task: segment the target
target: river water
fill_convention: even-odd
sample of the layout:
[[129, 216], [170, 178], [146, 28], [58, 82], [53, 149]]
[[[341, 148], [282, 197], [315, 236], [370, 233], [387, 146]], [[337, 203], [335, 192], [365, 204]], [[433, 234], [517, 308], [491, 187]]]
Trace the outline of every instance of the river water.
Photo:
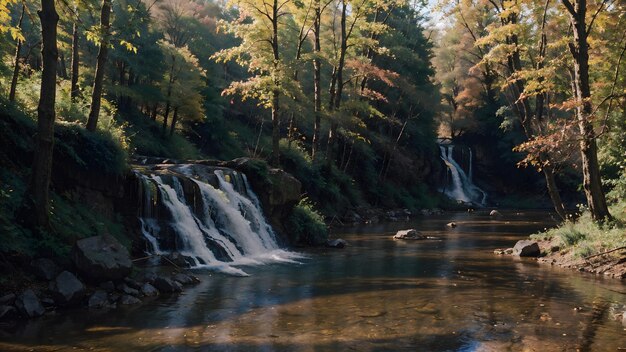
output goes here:
[[[626, 331], [614, 315], [626, 305], [626, 286], [617, 280], [601, 278], [513, 257], [493, 255], [493, 249], [510, 247], [515, 241], [554, 223], [547, 214], [507, 212], [499, 220], [479, 212], [449, 214], [415, 220], [409, 223], [384, 224], [344, 230], [338, 236], [347, 240], [351, 246], [344, 249], [305, 251], [301, 264], [275, 264], [245, 269], [251, 277], [236, 277], [207, 272], [195, 272], [203, 282], [179, 295], [154, 299], [141, 305], [102, 312], [75, 311], [46, 317], [0, 332], [0, 351], [40, 351], [90, 350], [95, 351], [578, 351], [616, 351], [626, 347]], [[397, 229], [413, 227], [440, 240], [396, 241], [390, 238]], [[459, 226], [449, 230], [444, 224], [454, 220]]]

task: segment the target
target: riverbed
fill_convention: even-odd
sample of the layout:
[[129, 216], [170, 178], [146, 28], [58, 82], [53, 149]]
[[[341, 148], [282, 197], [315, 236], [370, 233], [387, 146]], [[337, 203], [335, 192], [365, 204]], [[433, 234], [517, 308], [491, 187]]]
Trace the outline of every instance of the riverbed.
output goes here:
[[[303, 250], [300, 264], [276, 264], [245, 268], [250, 277], [236, 277], [205, 271], [194, 271], [202, 282], [177, 296], [160, 297], [140, 305], [108, 311], [73, 311], [36, 319], [0, 331], [0, 351], [54, 351], [77, 350], [106, 351], [501, 351], [615, 351], [626, 347], [626, 330], [614, 315], [626, 309], [626, 285], [615, 279], [607, 279], [538, 263], [531, 259], [493, 255], [493, 249], [511, 247], [515, 241], [555, 223], [548, 213], [508, 211], [500, 218], [490, 217], [486, 212], [456, 213], [426, 217], [403, 223], [382, 224], [334, 230], [333, 236], [348, 240], [349, 246], [343, 249]], [[398, 241], [391, 238], [395, 230], [413, 227], [434, 239], [415, 241]], [[457, 228], [446, 228], [445, 223], [456, 221]]]

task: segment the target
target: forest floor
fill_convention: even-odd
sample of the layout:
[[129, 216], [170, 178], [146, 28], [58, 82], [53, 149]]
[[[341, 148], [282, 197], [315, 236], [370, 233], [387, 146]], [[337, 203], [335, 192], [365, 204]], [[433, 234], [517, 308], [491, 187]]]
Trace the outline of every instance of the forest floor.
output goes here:
[[577, 270], [581, 272], [593, 273], [619, 279], [626, 279], [626, 248], [622, 247], [621, 249], [607, 253], [609, 250], [583, 257], [577, 254], [573, 247], [567, 247], [562, 249], [556, 250], [560, 244], [560, 239], [555, 238], [548, 240], [542, 240], [538, 242], [542, 253], [550, 253], [542, 257], [538, 258], [539, 262]]

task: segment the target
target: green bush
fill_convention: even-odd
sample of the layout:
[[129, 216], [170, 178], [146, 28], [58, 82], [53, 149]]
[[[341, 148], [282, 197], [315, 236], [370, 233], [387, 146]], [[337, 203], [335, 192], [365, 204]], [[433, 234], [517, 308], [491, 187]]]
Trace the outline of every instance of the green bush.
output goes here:
[[319, 212], [315, 210], [314, 206], [305, 198], [294, 208], [287, 222], [287, 230], [293, 243], [299, 245], [321, 245], [328, 239], [328, 232], [323, 217]]

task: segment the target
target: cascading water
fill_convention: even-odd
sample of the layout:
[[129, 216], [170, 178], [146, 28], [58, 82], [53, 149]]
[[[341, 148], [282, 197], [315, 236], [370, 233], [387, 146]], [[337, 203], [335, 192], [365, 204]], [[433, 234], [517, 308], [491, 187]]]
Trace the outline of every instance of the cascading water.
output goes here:
[[467, 203], [472, 203], [480, 205], [485, 205], [486, 203], [487, 194], [472, 182], [473, 164], [473, 157], [471, 149], [469, 155], [469, 177], [459, 164], [454, 159], [453, 155], [454, 145], [440, 145], [441, 158], [448, 168], [451, 178], [450, 184], [445, 184], [443, 191], [450, 198]]
[[159, 174], [136, 172], [142, 183], [144, 205], [140, 215], [143, 234], [149, 244], [148, 252], [156, 254], [167, 254], [175, 251], [193, 260], [193, 267], [213, 269], [236, 275], [248, 275], [237, 266], [262, 264], [270, 262], [289, 262], [296, 263], [297, 254], [280, 249], [274, 232], [262, 214], [259, 200], [250, 187], [245, 175], [232, 170], [210, 169], [190, 164], [173, 166], [168, 172]]

